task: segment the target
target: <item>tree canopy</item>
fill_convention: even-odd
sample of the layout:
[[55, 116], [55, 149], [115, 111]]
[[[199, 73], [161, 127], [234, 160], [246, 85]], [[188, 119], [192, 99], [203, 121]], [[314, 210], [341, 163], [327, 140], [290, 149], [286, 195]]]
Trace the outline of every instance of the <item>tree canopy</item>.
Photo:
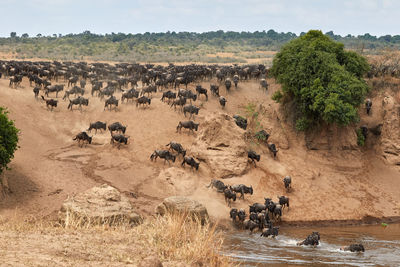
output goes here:
[[8, 112], [2, 107], [0, 107], [0, 173], [2, 173], [3, 169], [7, 167], [11, 160], [14, 156], [14, 153], [18, 147], [18, 134], [19, 130], [14, 126], [14, 122], [8, 118]]
[[283, 93], [279, 91], [273, 96], [277, 101], [283, 97], [288, 100], [293, 100], [299, 114], [296, 123], [296, 129], [305, 130], [313, 125], [323, 121], [329, 124], [347, 125], [358, 120], [357, 108], [363, 101], [369, 87], [363, 79], [363, 75], [369, 70], [369, 66], [365, 58], [354, 52], [344, 50], [344, 44], [334, 41], [328, 36], [317, 30], [312, 30], [304, 35], [291, 41], [282, 47], [281, 51], [274, 58], [271, 73], [282, 86]]

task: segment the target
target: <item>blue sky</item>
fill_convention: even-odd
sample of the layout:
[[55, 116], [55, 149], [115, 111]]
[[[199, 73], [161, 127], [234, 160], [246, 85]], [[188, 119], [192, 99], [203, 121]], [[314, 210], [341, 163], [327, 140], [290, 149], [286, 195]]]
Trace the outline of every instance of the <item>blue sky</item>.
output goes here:
[[337, 34], [343, 35], [348, 34], [357, 35], [367, 33], [374, 35], [400, 34], [400, 1], [396, 0], [250, 0], [205, 0], [201, 1], [169, 0], [61, 0], [0, 0], [0, 36], [9, 36], [11, 31], [15, 31], [19, 36], [23, 33], [27, 33], [31, 36], [40, 33], [44, 35], [57, 34], [79, 33], [88, 30], [95, 33], [107, 33], [116, 32], [133, 33], [179, 31], [187, 31], [202, 32], [214, 30], [251, 31], [259, 31], [273, 29], [279, 32], [293, 32], [298, 33], [312, 29], [319, 29], [325, 32], [332, 30]]

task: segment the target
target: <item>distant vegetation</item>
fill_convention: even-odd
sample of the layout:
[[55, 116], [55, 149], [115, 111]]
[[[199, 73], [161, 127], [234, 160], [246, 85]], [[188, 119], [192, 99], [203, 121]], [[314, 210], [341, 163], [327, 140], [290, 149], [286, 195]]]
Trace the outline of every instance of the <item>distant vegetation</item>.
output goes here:
[[353, 51], [346, 51], [342, 43], [336, 42], [319, 31], [312, 30], [300, 37], [291, 41], [282, 47], [281, 51], [277, 53], [274, 59], [271, 73], [282, 86], [282, 93], [276, 93], [273, 98], [284, 105], [289, 103], [294, 105], [294, 109], [296, 113], [296, 129], [305, 130], [321, 122], [345, 126], [358, 120], [357, 108], [363, 101], [369, 87], [362, 77], [369, 71], [369, 66], [365, 58]]
[[[64, 60], [96, 60], [148, 62], [196, 62], [219, 63], [244, 63], [254, 61], [261, 63], [270, 63], [273, 56], [272, 51], [278, 51], [280, 47], [289, 41], [298, 37], [295, 33], [279, 33], [273, 30], [265, 31], [247, 32], [217, 31], [201, 33], [183, 32], [150, 33], [138, 34], [113, 33], [104, 35], [96, 34], [87, 31], [77, 34], [43, 36], [39, 34], [32, 38], [27, 33], [19, 35], [15, 32], [10, 33], [10, 37], [0, 39], [0, 52], [13, 54], [18, 58], [44, 58]], [[366, 53], [375, 53], [379, 50], [386, 49], [400, 49], [400, 35], [393, 36], [389, 35], [378, 37], [367, 34], [356, 36], [348, 35], [343, 37], [335, 34], [331, 31], [325, 34], [334, 40], [342, 42], [347, 49], [355, 50]]]

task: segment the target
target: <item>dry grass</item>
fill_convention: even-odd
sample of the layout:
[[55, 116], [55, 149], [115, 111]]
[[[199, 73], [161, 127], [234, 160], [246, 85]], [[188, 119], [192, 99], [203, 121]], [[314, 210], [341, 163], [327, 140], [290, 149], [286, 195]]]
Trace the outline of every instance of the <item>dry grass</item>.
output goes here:
[[[223, 241], [222, 233], [216, 231], [216, 228], [208, 223], [202, 226], [199, 220], [193, 220], [185, 214], [148, 218], [141, 225], [134, 227], [122, 222], [117, 226], [111, 226], [107, 224], [83, 224], [79, 221], [72, 221], [79, 218], [70, 217], [67, 225], [52, 221], [37, 220], [33, 219], [25, 222], [5, 221], [0, 221], [0, 237], [3, 241], [0, 245], [1, 254], [7, 262], [14, 264], [24, 264], [28, 263], [33, 265], [52, 264], [63, 262], [72, 265], [84, 263], [92, 265], [115, 266], [122, 264], [131, 264], [135, 266], [149, 255], [155, 255], [163, 262], [181, 263], [185, 266], [231, 266], [229, 257], [221, 255], [221, 249]], [[13, 257], [7, 258], [12, 253]]]
[[194, 220], [189, 216], [185, 214], [177, 215], [171, 215], [163, 217], [158, 217], [153, 220], [149, 220], [135, 229], [137, 234], [142, 237], [141, 239], [146, 241], [148, 246], [156, 250], [163, 260], [176, 260], [185, 262], [191, 264], [196, 264], [208, 266], [229, 266], [229, 259], [220, 254], [223, 241], [221, 233], [216, 231], [215, 226], [212, 226], [208, 223], [202, 226], [200, 220]]

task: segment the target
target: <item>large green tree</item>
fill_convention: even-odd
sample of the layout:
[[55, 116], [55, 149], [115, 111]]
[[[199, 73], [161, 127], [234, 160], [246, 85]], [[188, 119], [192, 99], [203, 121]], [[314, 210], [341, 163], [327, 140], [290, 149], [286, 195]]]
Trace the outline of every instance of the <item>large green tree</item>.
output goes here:
[[8, 112], [2, 107], [0, 107], [0, 175], [10, 162], [13, 157], [14, 157], [14, 153], [18, 147], [18, 134], [19, 130], [15, 126], [13, 121], [8, 118]]
[[322, 121], [331, 124], [347, 125], [358, 120], [357, 108], [362, 102], [368, 91], [368, 87], [362, 76], [369, 70], [369, 66], [365, 58], [354, 52], [344, 50], [344, 45], [334, 41], [320, 31], [312, 30], [306, 34], [287, 43], [274, 58], [271, 73], [282, 86], [283, 94], [280, 90], [273, 96], [277, 100], [284, 99], [283, 103], [294, 102], [298, 112], [296, 126], [299, 130], [303, 130]]

